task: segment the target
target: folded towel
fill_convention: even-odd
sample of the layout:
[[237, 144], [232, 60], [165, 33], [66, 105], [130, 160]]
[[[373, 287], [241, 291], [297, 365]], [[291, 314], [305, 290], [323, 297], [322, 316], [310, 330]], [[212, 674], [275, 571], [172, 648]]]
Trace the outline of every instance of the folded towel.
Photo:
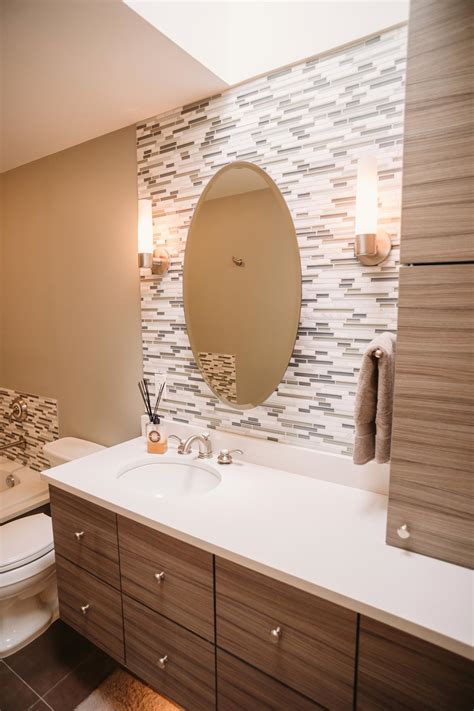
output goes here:
[[[354, 464], [364, 464], [375, 458], [377, 463], [384, 463], [390, 460], [395, 360], [396, 346], [396, 336], [390, 333], [384, 333], [377, 336], [369, 345], [363, 357], [360, 370], [356, 395], [354, 416], [355, 420], [355, 436], [353, 458]], [[378, 348], [382, 354], [378, 359], [374, 354]]]

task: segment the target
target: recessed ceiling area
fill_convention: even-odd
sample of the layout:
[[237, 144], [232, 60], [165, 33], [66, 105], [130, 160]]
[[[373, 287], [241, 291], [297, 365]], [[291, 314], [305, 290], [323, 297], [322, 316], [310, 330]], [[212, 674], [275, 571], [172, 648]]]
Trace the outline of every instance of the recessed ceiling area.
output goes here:
[[235, 84], [269, 71], [340, 46], [407, 20], [410, 0], [217, 0], [212, 1], [192, 0], [123, 0], [135, 11], [229, 84]]
[[310, 0], [306, 2], [269, 0], [214, 1], [108, 0], [0, 0], [0, 172], [10, 169], [226, 89], [230, 85], [341, 45], [406, 20], [409, 0]]
[[120, 0], [4, 0], [1, 6], [1, 172], [118, 129], [208, 95], [217, 93], [228, 86], [224, 81], [134, 12]]

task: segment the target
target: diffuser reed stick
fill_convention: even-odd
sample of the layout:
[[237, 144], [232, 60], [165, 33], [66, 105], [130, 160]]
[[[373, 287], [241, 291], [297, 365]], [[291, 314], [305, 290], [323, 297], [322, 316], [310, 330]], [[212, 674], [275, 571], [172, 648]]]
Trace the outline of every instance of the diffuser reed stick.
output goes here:
[[138, 388], [144, 404], [150, 423], [155, 424], [159, 424], [160, 420], [158, 413], [158, 408], [160, 404], [165, 385], [164, 381], [161, 385], [153, 408], [152, 407], [150, 394], [147, 380], [144, 379], [138, 382]]

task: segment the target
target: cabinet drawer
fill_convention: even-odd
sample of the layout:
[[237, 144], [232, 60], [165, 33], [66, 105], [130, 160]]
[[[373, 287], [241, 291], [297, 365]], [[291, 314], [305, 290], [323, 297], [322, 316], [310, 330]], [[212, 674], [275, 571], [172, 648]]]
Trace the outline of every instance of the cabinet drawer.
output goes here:
[[217, 649], [217, 694], [219, 711], [241, 711], [245, 709], [258, 709], [258, 711], [316, 711], [323, 708], [265, 674], [257, 670], [232, 656], [222, 650]]
[[50, 493], [55, 550], [60, 555], [75, 563], [115, 587], [120, 588], [120, 582], [116, 514], [103, 508], [54, 487], [50, 487]]
[[165, 616], [209, 640], [214, 641], [213, 556], [206, 552], [123, 517], [118, 517], [120, 555], [123, 592], [138, 600]]
[[360, 625], [357, 698], [357, 711], [399, 711], [399, 709], [415, 709], [419, 711], [472, 711], [474, 700], [474, 671], [472, 661], [386, 625], [362, 616]]
[[123, 595], [126, 660], [127, 668], [154, 687], [161, 693], [193, 711], [209, 711], [215, 708], [215, 653], [214, 646], [134, 600]]
[[216, 565], [217, 645], [321, 704], [333, 710], [352, 708], [356, 639], [356, 614], [327, 601], [217, 557]]
[[122, 607], [121, 595], [118, 591], [60, 556], [56, 555], [56, 566], [60, 612], [60, 618], [120, 662], [124, 662]]

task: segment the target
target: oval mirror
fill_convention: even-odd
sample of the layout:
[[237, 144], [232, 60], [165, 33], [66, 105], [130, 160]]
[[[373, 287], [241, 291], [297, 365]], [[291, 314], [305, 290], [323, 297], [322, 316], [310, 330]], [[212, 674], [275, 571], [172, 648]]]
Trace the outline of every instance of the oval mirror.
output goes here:
[[248, 409], [264, 402], [278, 386], [286, 370], [294, 345], [299, 321], [301, 302], [301, 267], [295, 230], [287, 205], [276, 184], [263, 170], [248, 162], [235, 162], [224, 167], [212, 178], [200, 197], [189, 229], [184, 262], [184, 305], [188, 334], [195, 359], [206, 382], [220, 399], [238, 409]]

